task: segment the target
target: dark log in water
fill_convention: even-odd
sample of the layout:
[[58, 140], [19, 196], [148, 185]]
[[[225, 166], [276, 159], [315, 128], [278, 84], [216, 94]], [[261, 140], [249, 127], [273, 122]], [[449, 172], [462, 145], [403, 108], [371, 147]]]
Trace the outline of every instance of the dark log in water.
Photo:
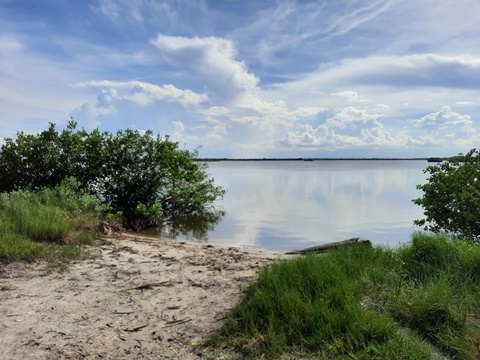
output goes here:
[[346, 240], [324, 244], [303, 249], [290, 251], [285, 254], [305, 254], [309, 253], [314, 252], [322, 253], [332, 249], [353, 244], [367, 243], [371, 245], [371, 242], [368, 240], [363, 240], [359, 241], [359, 238], [352, 238]]

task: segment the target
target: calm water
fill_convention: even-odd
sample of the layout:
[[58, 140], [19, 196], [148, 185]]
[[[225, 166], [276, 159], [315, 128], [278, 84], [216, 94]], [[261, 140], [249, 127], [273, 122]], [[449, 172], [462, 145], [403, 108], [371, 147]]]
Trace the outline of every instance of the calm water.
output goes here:
[[[413, 220], [423, 217], [421, 208], [413, 204], [411, 200], [421, 196], [415, 185], [425, 182], [426, 177], [422, 170], [429, 164], [424, 160], [374, 160], [326, 160], [322, 161], [304, 161], [210, 162], [208, 171], [215, 179], [217, 184], [229, 189], [226, 196], [216, 204], [225, 213], [201, 222], [186, 219], [180, 224], [165, 226], [152, 235], [224, 245], [279, 251], [291, 250], [354, 237], [371, 240], [375, 245], [396, 246], [409, 240], [412, 232], [416, 230], [412, 224]], [[200, 227], [193, 230], [188, 226], [200, 223]]]

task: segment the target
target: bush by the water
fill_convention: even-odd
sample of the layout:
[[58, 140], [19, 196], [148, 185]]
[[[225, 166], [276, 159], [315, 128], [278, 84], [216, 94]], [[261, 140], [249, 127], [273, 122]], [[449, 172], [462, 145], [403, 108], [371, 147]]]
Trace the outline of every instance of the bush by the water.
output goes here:
[[207, 175], [205, 163], [196, 162], [197, 152], [179, 149], [178, 143], [172, 141], [167, 137], [154, 136], [151, 131], [142, 132], [128, 129], [114, 134], [108, 132], [77, 130], [77, 124], [72, 120], [64, 131], [58, 133], [54, 123], [46, 130], [36, 135], [31, 135], [19, 132], [16, 139], [5, 139], [0, 152], [0, 192], [8, 192], [28, 189], [33, 190], [55, 187], [67, 178], [73, 177], [80, 183], [80, 188], [95, 196], [111, 208], [112, 213], [119, 214], [126, 226], [140, 228], [157, 222], [160, 216], [176, 216], [202, 212], [206, 210], [214, 200], [224, 195], [225, 190], [215, 185], [213, 180]]
[[257, 281], [249, 289], [244, 300], [227, 315], [224, 327], [206, 342], [210, 345], [232, 347], [243, 356], [277, 358], [283, 353], [325, 359], [430, 359], [448, 357], [464, 359], [476, 359], [479, 354], [478, 347], [480, 316], [478, 305], [480, 298], [480, 248], [445, 236], [432, 236], [416, 233], [410, 243], [396, 250], [370, 247], [360, 244], [335, 250], [323, 255], [312, 255], [278, 262], [261, 272]]
[[414, 203], [423, 207], [425, 218], [414, 221], [416, 225], [423, 226], [426, 231], [449, 233], [470, 241], [479, 242], [480, 236], [480, 152], [474, 148], [467, 154], [447, 159], [436, 165], [427, 167], [425, 171], [429, 176], [426, 183], [416, 187], [424, 192], [422, 197], [414, 200]]

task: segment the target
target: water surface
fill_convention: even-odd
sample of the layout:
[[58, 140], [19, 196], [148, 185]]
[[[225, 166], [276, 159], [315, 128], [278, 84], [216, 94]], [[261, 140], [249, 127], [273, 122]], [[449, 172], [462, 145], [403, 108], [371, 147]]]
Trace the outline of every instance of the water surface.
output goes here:
[[[217, 184], [229, 189], [224, 199], [215, 204], [225, 212], [208, 222], [184, 219], [182, 225], [167, 226], [157, 231], [157, 236], [227, 245], [278, 251], [291, 250], [354, 237], [371, 240], [375, 244], [393, 247], [410, 240], [411, 234], [415, 230], [412, 221], [422, 217], [422, 209], [410, 201], [422, 195], [415, 186], [425, 182], [426, 177], [422, 170], [429, 164], [424, 160], [317, 160], [313, 161], [230, 161], [210, 162], [208, 171], [215, 179]], [[203, 227], [192, 230], [189, 224], [201, 223]]]

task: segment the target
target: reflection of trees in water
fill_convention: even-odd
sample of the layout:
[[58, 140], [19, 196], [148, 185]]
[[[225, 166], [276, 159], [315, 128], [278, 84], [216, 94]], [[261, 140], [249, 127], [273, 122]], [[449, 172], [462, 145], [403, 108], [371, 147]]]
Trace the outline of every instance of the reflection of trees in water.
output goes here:
[[177, 217], [163, 220], [163, 222], [157, 227], [161, 237], [175, 239], [180, 236], [190, 239], [205, 242], [208, 240], [207, 235], [209, 231], [213, 230], [215, 226], [225, 215], [225, 211], [216, 209], [201, 213], [182, 217]]

